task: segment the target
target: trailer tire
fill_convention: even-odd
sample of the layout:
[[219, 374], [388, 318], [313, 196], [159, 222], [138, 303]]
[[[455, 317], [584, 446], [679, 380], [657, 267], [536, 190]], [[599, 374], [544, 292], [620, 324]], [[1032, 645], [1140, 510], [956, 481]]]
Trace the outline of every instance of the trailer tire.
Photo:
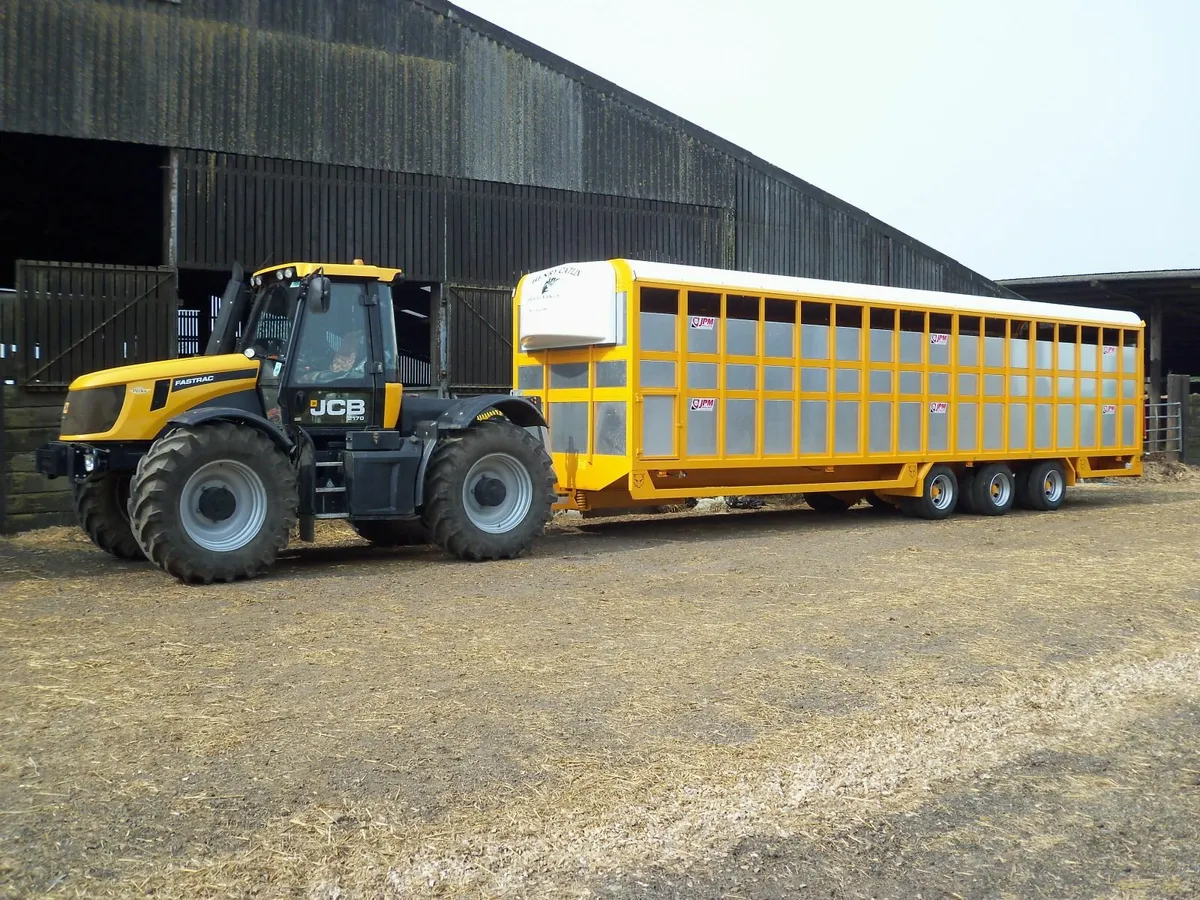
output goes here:
[[73, 486], [74, 507], [80, 525], [95, 545], [118, 559], [133, 561], [142, 560], [146, 558], [133, 533], [128, 512], [128, 501], [131, 477], [127, 475], [109, 474], [90, 478]]
[[432, 540], [423, 522], [418, 520], [368, 520], [350, 521], [351, 528], [361, 537], [373, 545], [381, 547], [396, 547], [429, 545]]
[[1027, 508], [1040, 511], [1052, 511], [1060, 508], [1065, 498], [1066, 484], [1066, 476], [1062, 465], [1054, 460], [1044, 460], [1034, 463], [1029, 467], [1024, 483], [1023, 499]]
[[131, 485], [130, 508], [133, 530], [143, 551], [156, 565], [183, 582], [208, 584], [257, 577], [272, 567], [297, 521], [298, 479], [294, 466], [268, 437], [256, 429], [225, 422], [178, 428], [159, 439], [141, 459]]
[[941, 463], [931, 467], [923, 482], [923, 494], [919, 497], [905, 498], [904, 509], [909, 515], [932, 520], [946, 519], [954, 512], [959, 492], [957, 476], [951, 468]]
[[433, 541], [456, 557], [470, 561], [512, 559], [528, 551], [550, 520], [556, 496], [550, 458], [539, 439], [506, 419], [498, 417], [476, 422], [471, 428], [442, 435], [427, 468], [422, 518]]
[[802, 494], [806, 504], [815, 511], [822, 514], [832, 514], [844, 512], [850, 508], [853, 504], [840, 497], [824, 492], [812, 492]]
[[969, 486], [965, 488], [960, 487], [963, 498], [970, 494], [970, 509], [980, 515], [996, 516], [1005, 514], [1012, 508], [1016, 495], [1016, 479], [1011, 469], [1003, 463], [996, 463], [985, 466], [974, 473]]

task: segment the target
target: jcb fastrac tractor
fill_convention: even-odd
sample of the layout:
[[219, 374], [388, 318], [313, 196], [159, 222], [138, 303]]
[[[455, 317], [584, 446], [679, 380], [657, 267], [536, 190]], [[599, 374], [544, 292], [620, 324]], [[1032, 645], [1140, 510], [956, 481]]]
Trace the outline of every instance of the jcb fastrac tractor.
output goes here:
[[401, 273], [356, 262], [352, 265], [294, 263], [262, 269], [247, 284], [236, 267], [204, 356], [104, 370], [78, 378], [69, 388], [59, 439], [37, 450], [37, 468], [44, 476], [72, 479], [80, 524], [97, 545], [120, 559], [147, 558], [182, 581], [208, 583], [257, 576], [272, 566], [297, 523], [302, 541], [314, 540], [314, 519], [346, 518], [359, 535], [377, 545], [435, 543], [461, 559], [516, 558], [543, 532], [556, 499], [551, 462], [541, 439], [546, 423], [536, 405], [509, 394], [452, 399], [405, 393], [399, 378], [397, 327], [391, 286]]

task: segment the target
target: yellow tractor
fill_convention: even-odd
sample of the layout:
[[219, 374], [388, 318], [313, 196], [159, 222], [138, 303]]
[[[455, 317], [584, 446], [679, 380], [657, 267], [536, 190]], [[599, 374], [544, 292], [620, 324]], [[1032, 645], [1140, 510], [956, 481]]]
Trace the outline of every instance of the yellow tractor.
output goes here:
[[290, 263], [259, 270], [247, 282], [236, 266], [204, 356], [103, 370], [74, 380], [64, 406], [59, 439], [37, 450], [38, 472], [72, 480], [80, 524], [96, 545], [120, 559], [148, 559], [181, 581], [205, 583], [255, 577], [270, 569], [297, 524], [301, 540], [313, 541], [316, 519], [346, 519], [360, 536], [377, 545], [435, 543], [459, 558], [473, 560], [513, 558], [528, 550], [549, 521], [556, 498], [551, 460], [544, 446], [546, 422], [537, 406], [519, 396], [497, 395], [450, 399], [406, 393], [399, 379], [398, 322], [391, 291], [402, 272], [355, 262], [351, 264]]

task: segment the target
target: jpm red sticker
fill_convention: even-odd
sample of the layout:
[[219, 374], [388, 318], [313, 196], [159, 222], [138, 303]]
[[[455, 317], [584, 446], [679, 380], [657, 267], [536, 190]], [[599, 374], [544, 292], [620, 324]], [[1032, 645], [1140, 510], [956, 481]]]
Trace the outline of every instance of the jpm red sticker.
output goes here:
[[1116, 405], [1102, 405], [1102, 415], [1115, 415], [1117, 409]]
[[689, 408], [693, 411], [711, 411], [715, 410], [716, 398], [691, 398], [689, 402]]
[[930, 345], [948, 345], [949, 341], [949, 335], [941, 333], [930, 333]]
[[948, 402], [931, 402], [929, 405], [929, 412], [932, 414], [946, 414], [948, 410]]
[[713, 330], [715, 326], [716, 318], [709, 316], [691, 316], [689, 322], [689, 328], [697, 330]]

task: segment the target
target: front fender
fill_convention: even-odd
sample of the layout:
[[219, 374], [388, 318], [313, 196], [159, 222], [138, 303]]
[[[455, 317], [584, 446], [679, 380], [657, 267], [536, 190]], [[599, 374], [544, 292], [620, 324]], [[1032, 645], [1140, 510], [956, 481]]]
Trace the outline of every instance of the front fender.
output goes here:
[[294, 443], [284, 430], [279, 426], [265, 418], [238, 408], [228, 407], [203, 407], [189, 410], [169, 420], [167, 429], [180, 426], [192, 427], [211, 421], [225, 421], [252, 427], [266, 435], [285, 453], [290, 453], [294, 447]]

